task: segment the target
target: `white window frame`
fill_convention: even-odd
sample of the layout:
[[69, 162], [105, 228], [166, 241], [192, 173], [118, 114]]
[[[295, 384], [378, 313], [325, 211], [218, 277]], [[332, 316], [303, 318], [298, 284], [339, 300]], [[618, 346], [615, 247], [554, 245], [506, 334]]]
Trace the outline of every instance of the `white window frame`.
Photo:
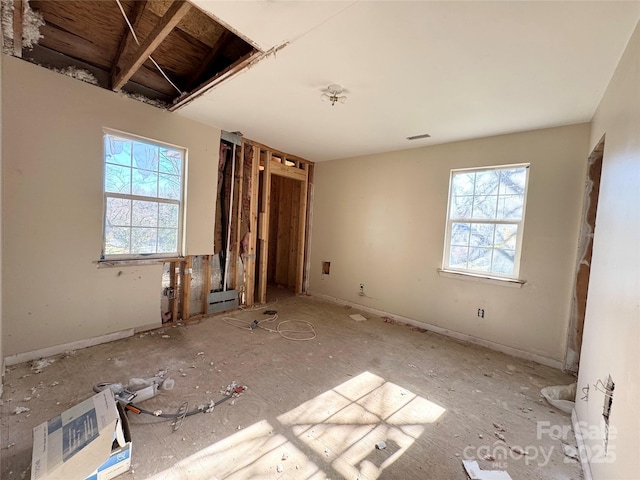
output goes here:
[[[154, 259], [154, 260], [180, 257], [184, 256], [186, 211], [186, 185], [188, 150], [184, 147], [112, 129], [103, 128], [102, 143], [102, 157], [103, 179], [102, 185], [103, 195], [102, 240], [101, 262]], [[107, 136], [112, 136], [182, 152], [182, 165], [180, 183], [180, 199], [176, 200], [159, 197], [149, 197], [140, 195], [116, 193], [106, 191], [106, 141]], [[105, 253], [106, 244], [107, 198], [120, 198], [170, 204], [177, 204], [179, 213], [177, 239], [177, 251], [173, 252], [149, 253], [109, 254]], [[132, 163], [132, 173], [135, 168]]]
[[[442, 272], [447, 273], [452, 273], [492, 279], [512, 281], [519, 279], [521, 255], [526, 213], [527, 198], [529, 181], [530, 167], [530, 163], [519, 163], [506, 165], [453, 169], [450, 172], [444, 245], [444, 249], [442, 263]], [[453, 194], [453, 182], [454, 174], [464, 172], [473, 172], [478, 173], [490, 171], [516, 169], [519, 168], [526, 168], [526, 177], [522, 210], [522, 216], [520, 220], [475, 219], [469, 218], [451, 218]], [[449, 266], [451, 244], [452, 226], [455, 223], [504, 224], [517, 224], [516, 246], [514, 254], [514, 270], [512, 274], [497, 273], [470, 269], [469, 268], [463, 269]]]

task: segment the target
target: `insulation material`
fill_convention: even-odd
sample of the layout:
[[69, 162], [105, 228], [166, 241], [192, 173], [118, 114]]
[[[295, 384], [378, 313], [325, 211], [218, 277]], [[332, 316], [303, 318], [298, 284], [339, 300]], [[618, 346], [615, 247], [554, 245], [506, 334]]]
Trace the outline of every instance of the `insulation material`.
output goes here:
[[159, 100], [151, 99], [141, 94], [136, 93], [132, 93], [121, 91], [120, 90], [119, 94], [124, 97], [139, 101], [154, 106], [158, 108], [166, 109], [167, 105], [163, 102]]
[[44, 19], [41, 13], [33, 11], [30, 6], [28, 0], [23, 0], [23, 48], [32, 49], [35, 44], [43, 37], [40, 33], [40, 28], [45, 25]]
[[[31, 9], [28, 0], [22, 0], [23, 10], [22, 41], [22, 49], [32, 49], [35, 44], [43, 37], [40, 32], [40, 28], [45, 25], [42, 14]], [[2, 19], [3, 45], [3, 53], [13, 55], [14, 51], [14, 34], [13, 30], [14, 8], [14, 0], [2, 0], [0, 12]]]
[[222, 270], [220, 264], [220, 259], [219, 255], [212, 255], [210, 262], [211, 282], [212, 290], [220, 290], [223, 281], [222, 276]]
[[76, 79], [94, 85], [98, 85], [98, 81], [96, 77], [90, 72], [86, 70], [71, 66], [62, 69], [54, 68], [50, 69], [56, 72]]
[[191, 283], [189, 303], [190, 303], [190, 315], [196, 315], [204, 313], [202, 307], [202, 300], [204, 281], [204, 256], [193, 256], [192, 261], [192, 266]]
[[0, 10], [3, 38], [3, 53], [10, 55], [14, 54], [13, 53], [13, 0], [3, 0], [0, 4]]

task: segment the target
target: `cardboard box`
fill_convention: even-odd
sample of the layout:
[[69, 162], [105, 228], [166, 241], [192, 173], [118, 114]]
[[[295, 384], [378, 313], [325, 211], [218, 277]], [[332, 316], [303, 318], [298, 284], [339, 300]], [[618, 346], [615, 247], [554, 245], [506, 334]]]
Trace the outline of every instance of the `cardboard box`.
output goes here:
[[89, 476], [84, 480], [109, 480], [114, 478], [123, 473], [127, 472], [131, 466], [131, 454], [132, 446], [129, 423], [124, 409], [120, 403], [116, 403], [120, 419], [119, 426], [122, 430], [125, 445], [121, 445], [117, 439], [113, 442], [110, 456], [104, 463]]
[[[125, 439], [125, 427], [126, 417], [124, 413], [120, 414], [110, 389], [105, 390], [71, 408], [54, 418], [35, 427], [33, 431], [34, 441], [33, 446], [31, 480], [83, 479], [98, 472], [107, 463], [112, 462], [112, 452], [116, 460], [120, 459], [118, 471], [128, 463], [127, 470], [130, 465], [131, 437]], [[96, 478], [114, 478], [102, 476]], [[125, 449], [117, 453], [119, 449]], [[102, 470], [108, 470], [110, 466]], [[126, 429], [128, 434], [128, 423]]]

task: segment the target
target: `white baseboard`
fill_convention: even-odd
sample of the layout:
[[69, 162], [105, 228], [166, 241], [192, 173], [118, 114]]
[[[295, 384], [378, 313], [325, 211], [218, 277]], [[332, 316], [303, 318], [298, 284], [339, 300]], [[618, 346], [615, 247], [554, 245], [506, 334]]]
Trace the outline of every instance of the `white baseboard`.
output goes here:
[[18, 364], [63, 353], [67, 351], [81, 349], [133, 336], [134, 334], [134, 329], [125, 330], [100, 336], [59, 345], [13, 355], [5, 357], [5, 365], [9, 366]]
[[517, 357], [532, 361], [544, 365], [561, 370], [563, 366], [562, 362], [537, 354], [504, 345], [456, 331], [421, 322], [413, 319], [386, 312], [327, 295], [314, 292], [308, 292], [309, 295], [329, 302], [341, 305], [347, 305], [378, 316], [384, 316], [396, 321], [400, 322], [463, 341], [481, 346]]
[[590, 469], [590, 465], [586, 456], [586, 452], [587, 452], [579, 422], [575, 408], [574, 408], [571, 415], [573, 428], [576, 441], [577, 449], [582, 467], [584, 480], [592, 480], [592, 474]]

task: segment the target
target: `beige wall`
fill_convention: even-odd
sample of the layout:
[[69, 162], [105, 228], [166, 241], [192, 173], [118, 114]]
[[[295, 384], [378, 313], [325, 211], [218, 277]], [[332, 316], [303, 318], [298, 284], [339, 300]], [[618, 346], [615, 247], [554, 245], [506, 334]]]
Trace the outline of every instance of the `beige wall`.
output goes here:
[[[601, 435], [588, 435], [586, 441], [587, 451], [592, 451], [591, 469], [594, 479], [637, 479], [640, 474], [640, 412], [639, 408], [640, 388], [640, 312], [639, 308], [640, 288], [640, 26], [639, 22], [623, 56], [593, 119], [590, 145], [592, 149], [602, 136], [606, 134], [601, 185], [595, 231], [590, 281], [580, 365], [576, 406], [577, 415], [586, 433], [593, 433], [602, 427], [604, 395], [593, 387], [600, 379], [605, 383], [610, 374], [615, 384], [610, 424], [617, 432], [617, 437], [609, 439], [609, 454], [602, 458], [603, 439]], [[590, 386], [588, 402], [581, 400], [581, 388]]]
[[161, 265], [112, 268], [96, 268], [101, 251], [103, 193], [102, 128], [107, 127], [188, 148], [186, 248], [188, 254], [212, 253], [219, 138], [218, 130], [10, 57], [4, 57], [2, 96], [4, 120], [3, 143], [3, 172], [4, 194], [3, 210], [4, 340], [4, 356], [10, 356], [142, 326], [160, 325]]
[[[582, 198], [586, 168], [589, 124], [507, 135], [317, 164], [316, 169], [311, 256], [310, 291], [373, 308], [535, 355], [559, 366], [564, 354]], [[520, 289], [491, 283], [442, 277], [437, 271], [442, 261], [450, 169], [531, 162], [520, 276], [528, 282]], [[321, 261], [331, 261], [331, 275], [321, 277]], [[367, 297], [358, 296], [359, 283], [364, 283]], [[477, 318], [477, 308], [485, 309], [485, 319]]]

